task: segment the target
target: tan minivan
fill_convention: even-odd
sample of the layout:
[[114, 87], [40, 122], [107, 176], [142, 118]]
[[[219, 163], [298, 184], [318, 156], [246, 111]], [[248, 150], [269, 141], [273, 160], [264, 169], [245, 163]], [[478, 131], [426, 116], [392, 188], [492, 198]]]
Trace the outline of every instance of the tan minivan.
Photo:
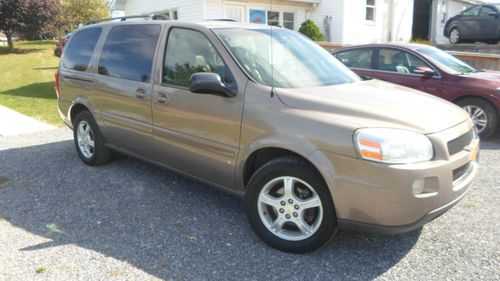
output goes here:
[[338, 229], [357, 229], [390, 233], [409, 231], [420, 227], [452, 207], [464, 196], [478, 170], [479, 141], [468, 114], [458, 107], [439, 98], [400, 86], [376, 80], [364, 81], [316, 44], [298, 33], [281, 28], [224, 21], [185, 22], [162, 20], [123, 20], [117, 22], [88, 24], [75, 31], [65, 48], [56, 78], [59, 111], [66, 124], [73, 128], [75, 145], [79, 156], [87, 165], [98, 165], [109, 161], [112, 151], [118, 151], [165, 167], [245, 198], [245, 208], [250, 224], [260, 238], [273, 247], [288, 252], [306, 252], [322, 247]]

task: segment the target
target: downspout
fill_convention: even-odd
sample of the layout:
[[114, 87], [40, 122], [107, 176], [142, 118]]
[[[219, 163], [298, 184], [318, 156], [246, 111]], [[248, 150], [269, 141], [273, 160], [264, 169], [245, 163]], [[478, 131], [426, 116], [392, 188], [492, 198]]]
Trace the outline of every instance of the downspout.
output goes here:
[[389, 0], [389, 27], [388, 38], [390, 42], [394, 42], [394, 38], [393, 37], [394, 35], [393, 31], [394, 25], [393, 27], [394, 21], [394, 0]]

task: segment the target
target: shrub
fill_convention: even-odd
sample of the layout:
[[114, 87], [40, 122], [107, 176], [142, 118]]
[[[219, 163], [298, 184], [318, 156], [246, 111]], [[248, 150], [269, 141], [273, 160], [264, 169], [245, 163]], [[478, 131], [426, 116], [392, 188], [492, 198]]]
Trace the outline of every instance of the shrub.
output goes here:
[[65, 37], [58, 38], [56, 44], [56, 48], [54, 50], [54, 55], [57, 57], [61, 57], [63, 51], [66, 44], [68, 40], [68, 37], [65, 36]]
[[308, 19], [303, 23], [299, 29], [299, 32], [303, 34], [308, 37], [314, 41], [324, 41], [324, 37], [319, 28], [312, 20]]

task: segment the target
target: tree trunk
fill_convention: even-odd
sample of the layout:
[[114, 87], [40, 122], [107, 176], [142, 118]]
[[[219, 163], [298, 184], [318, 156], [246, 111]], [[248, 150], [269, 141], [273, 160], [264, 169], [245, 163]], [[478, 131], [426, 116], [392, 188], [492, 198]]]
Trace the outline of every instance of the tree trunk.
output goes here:
[[8, 47], [10, 51], [13, 51], [14, 47], [12, 38], [12, 34], [10, 33], [5, 33], [6, 37], [7, 37]]

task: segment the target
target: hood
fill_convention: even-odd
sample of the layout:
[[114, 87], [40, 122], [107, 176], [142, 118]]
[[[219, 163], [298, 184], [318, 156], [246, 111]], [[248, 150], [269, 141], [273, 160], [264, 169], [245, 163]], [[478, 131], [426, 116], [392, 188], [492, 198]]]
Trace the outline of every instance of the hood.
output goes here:
[[313, 88], [277, 89], [277, 94], [284, 104], [294, 109], [311, 111], [321, 118], [329, 118], [336, 122], [347, 122], [356, 128], [369, 127], [385, 127], [405, 129], [427, 134], [438, 132], [459, 124], [463, 122], [469, 118], [468, 114], [457, 106], [437, 97], [401, 86], [377, 80], [369, 80], [355, 83]]
[[490, 85], [495, 88], [500, 87], [500, 72], [488, 71], [483, 71], [481, 72], [477, 72], [469, 74], [462, 76], [465, 78], [472, 79], [481, 80], [481, 82], [487, 82], [488, 86]]

